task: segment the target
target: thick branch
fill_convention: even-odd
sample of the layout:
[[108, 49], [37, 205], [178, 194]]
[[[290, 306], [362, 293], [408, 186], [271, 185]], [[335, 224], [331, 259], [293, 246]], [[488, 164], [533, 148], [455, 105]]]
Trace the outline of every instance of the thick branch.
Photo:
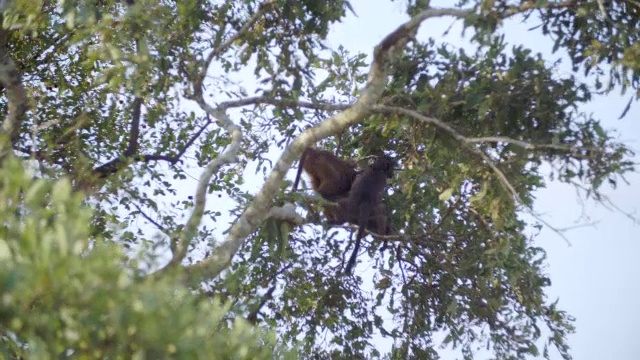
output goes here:
[[132, 118], [131, 127], [130, 131], [128, 144], [126, 149], [124, 153], [124, 157], [130, 157], [136, 154], [138, 150], [139, 146], [139, 130], [141, 113], [141, 109], [143, 102], [142, 98], [136, 97], [134, 100], [132, 107]]
[[2, 125], [0, 143], [0, 159], [2, 159], [11, 153], [12, 148], [18, 141], [23, 120], [28, 109], [26, 91], [21, 81], [21, 75], [7, 48], [7, 43], [9, 34], [8, 30], [0, 29], [0, 84], [5, 88], [7, 99], [8, 111]]
[[213, 252], [212, 256], [197, 264], [186, 268], [187, 281], [194, 285], [206, 278], [212, 278], [218, 276], [231, 262], [232, 258], [252, 231], [266, 218], [272, 200], [279, 191], [279, 186], [286, 173], [295, 159], [299, 158], [304, 148], [324, 138], [338, 133], [348, 126], [358, 123], [370, 110], [380, 97], [386, 86], [388, 74], [387, 68], [394, 59], [401, 55], [408, 41], [414, 36], [422, 22], [427, 18], [450, 15], [462, 18], [473, 14], [469, 11], [454, 9], [431, 9], [423, 12], [412, 18], [385, 37], [374, 50], [374, 58], [370, 69], [367, 83], [361, 94], [360, 98], [350, 107], [302, 133], [287, 147], [275, 165], [262, 188], [253, 201], [231, 228], [225, 241]]
[[281, 207], [275, 206], [270, 209], [267, 218], [272, 218], [285, 221], [295, 225], [299, 225], [304, 222], [304, 218], [297, 213], [295, 205], [291, 203], [286, 203]]

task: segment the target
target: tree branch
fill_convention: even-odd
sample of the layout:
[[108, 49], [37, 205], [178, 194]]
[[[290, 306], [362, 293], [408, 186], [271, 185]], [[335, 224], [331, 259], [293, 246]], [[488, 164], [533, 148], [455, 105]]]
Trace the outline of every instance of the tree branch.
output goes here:
[[164, 234], [170, 237], [170, 235], [167, 229], [161, 224], [155, 220], [153, 219], [144, 211], [142, 209], [138, 204], [134, 203], [132, 203], [132, 204], [144, 218], [157, 228], [160, 231]]
[[[521, 205], [536, 219], [551, 229], [559, 235], [570, 245], [568, 237], [534, 212], [532, 208], [523, 201], [518, 193], [506, 176], [489, 157], [486, 153], [478, 149], [473, 146], [474, 142], [459, 133], [452, 127], [446, 123], [436, 118], [426, 116], [414, 110], [396, 107], [386, 106], [381, 105], [373, 107], [372, 111], [378, 111], [384, 113], [398, 113], [406, 115], [418, 120], [435, 126], [443, 130], [459, 142], [471, 152], [481, 157], [482, 159], [494, 173], [504, 188], [508, 191], [516, 205]], [[502, 139], [510, 139], [505, 137], [498, 137]], [[514, 143], [520, 142], [514, 140]]]
[[174, 156], [155, 154], [147, 154], [135, 156], [135, 153], [128, 156], [121, 156], [91, 170], [101, 178], [104, 178], [118, 171], [130, 161], [147, 163], [153, 161], [165, 161], [173, 165], [176, 164], [199, 137], [209, 125], [213, 123], [209, 115], [207, 115], [207, 120], [191, 137], [185, 144], [185, 146]]
[[132, 109], [132, 118], [131, 127], [130, 131], [128, 144], [123, 156], [126, 157], [131, 157], [138, 152], [139, 144], [139, 130], [141, 113], [141, 109], [143, 102], [142, 98], [136, 97], [133, 102]]
[[304, 218], [297, 213], [295, 205], [291, 203], [287, 203], [282, 206], [274, 206], [270, 208], [266, 218], [272, 218], [285, 221], [295, 225], [299, 225], [304, 222]]
[[607, 150], [602, 147], [597, 147], [591, 146], [583, 147], [565, 144], [533, 144], [524, 141], [502, 136], [487, 136], [489, 137], [466, 138], [467, 143], [497, 143], [502, 142], [518, 146], [526, 150], [532, 151], [549, 149], [569, 152], [574, 155], [582, 155], [579, 151], [586, 150], [598, 153], [603, 153]]
[[[212, 256], [197, 264], [185, 268], [186, 281], [194, 286], [203, 279], [216, 277], [230, 264], [233, 257], [253, 230], [266, 218], [272, 200], [279, 191], [279, 186], [286, 173], [295, 159], [299, 158], [303, 150], [308, 146], [331, 135], [339, 133], [345, 128], [361, 121], [379, 99], [386, 87], [388, 74], [387, 68], [394, 59], [402, 55], [408, 41], [414, 36], [422, 22], [429, 18], [449, 15], [461, 18], [473, 15], [472, 11], [455, 9], [429, 9], [418, 14], [389, 34], [376, 46], [372, 63], [366, 84], [358, 100], [348, 108], [315, 126], [306, 130], [295, 139], [285, 150], [275, 165], [262, 188], [237, 221], [232, 226], [227, 237], [221, 245], [214, 250]], [[197, 89], [196, 93], [200, 104], [205, 110], [213, 116], [211, 108], [207, 109], [206, 105], [202, 99], [202, 88]], [[240, 129], [232, 129], [237, 132], [240, 139]]]
[[[26, 91], [21, 80], [21, 74], [10, 54], [7, 45], [9, 35], [9, 31], [4, 29], [0, 29], [0, 84], [5, 88], [7, 99], [7, 105], [8, 111], [2, 125], [0, 137], [0, 159], [4, 159], [7, 156], [12, 153], [12, 147], [18, 142], [22, 123], [28, 109]], [[1, 15], [0, 19], [3, 19]]]
[[243, 136], [242, 130], [227, 115], [224, 108], [215, 108], [209, 105], [204, 99], [203, 93], [205, 76], [216, 54], [224, 49], [251, 27], [274, 0], [268, 0], [254, 16], [243, 26], [239, 32], [209, 54], [201, 71], [196, 77], [193, 86], [193, 94], [192, 99], [211, 117], [215, 119], [216, 124], [226, 130], [231, 136], [231, 143], [220, 156], [211, 160], [201, 175], [199, 180], [194, 198], [194, 208], [185, 226], [184, 230], [176, 242], [175, 250], [172, 258], [166, 266], [156, 273], [156, 276], [160, 276], [167, 271], [178, 266], [186, 255], [189, 245], [196, 234], [206, 206], [206, 194], [209, 183], [214, 173], [218, 172], [223, 165], [232, 163], [237, 161], [237, 155], [241, 147]]
[[267, 291], [260, 301], [255, 307], [254, 310], [249, 313], [246, 319], [250, 324], [256, 325], [258, 316], [261, 310], [268, 301], [273, 298], [273, 294], [276, 289], [277, 284], [273, 284]]
[[309, 102], [285, 99], [276, 99], [268, 97], [260, 96], [258, 97], [251, 97], [223, 102], [219, 104], [219, 107], [224, 109], [247, 106], [249, 105], [266, 104], [291, 108], [296, 107], [308, 108], [316, 110], [334, 111], [345, 110], [352, 106], [348, 104], [337, 104], [321, 102]]
[[573, 7], [577, 4], [577, 0], [570, 0], [558, 2], [539, 2], [535, 0], [531, 0], [523, 3], [517, 6], [511, 6], [505, 11], [501, 17], [504, 19], [530, 10], [541, 9], [557, 9]]
[[[237, 40], [249, 30], [269, 9], [272, 5], [276, 3], [275, 0], [267, 0], [258, 6], [258, 11], [242, 26], [238, 32], [232, 35], [225, 41], [216, 48], [211, 51], [207, 57], [205, 61], [206, 66], [207, 70], [215, 57], [221, 54], [225, 51]], [[203, 76], [207, 73], [204, 71], [199, 75]]]

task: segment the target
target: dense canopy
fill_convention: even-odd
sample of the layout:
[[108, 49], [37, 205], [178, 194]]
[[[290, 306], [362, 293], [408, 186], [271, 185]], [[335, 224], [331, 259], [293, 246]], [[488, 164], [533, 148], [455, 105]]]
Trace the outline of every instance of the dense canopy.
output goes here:
[[[551, 280], [545, 270], [545, 250], [534, 245], [535, 228], [552, 226], [534, 215], [534, 194], [549, 178], [574, 185], [598, 201], [603, 187], [614, 186], [633, 167], [631, 151], [582, 108], [597, 93], [637, 90], [640, 84], [640, 6], [635, 0], [557, 1], [460, 0], [451, 8], [431, 8], [428, 1], [399, 1], [408, 16], [366, 54], [326, 44], [330, 29], [355, 11], [349, 1], [227, 0], [16, 0], [1, 1], [0, 64], [2, 130], [0, 138], [0, 229], [1, 351], [9, 358], [254, 358], [438, 359], [441, 340], [470, 360], [481, 347], [500, 360], [559, 355], [571, 359], [566, 337], [574, 331], [573, 318], [544, 294]], [[384, 195], [391, 235], [365, 237], [353, 277], [343, 271], [357, 226], [329, 226], [321, 208], [324, 203], [313, 191], [291, 192], [292, 166], [308, 146], [323, 148], [364, 168], [369, 158], [383, 152], [394, 157], [395, 172]], [[537, 35], [553, 39], [556, 50], [571, 58], [573, 73], [557, 73], [557, 65], [524, 46], [506, 43], [501, 24], [515, 17], [526, 22]], [[468, 50], [445, 42], [427, 28], [430, 21], [442, 17], [464, 24]], [[381, 338], [394, 344], [389, 352], [377, 346]], [[260, 180], [261, 189], [246, 187], [248, 178]]]

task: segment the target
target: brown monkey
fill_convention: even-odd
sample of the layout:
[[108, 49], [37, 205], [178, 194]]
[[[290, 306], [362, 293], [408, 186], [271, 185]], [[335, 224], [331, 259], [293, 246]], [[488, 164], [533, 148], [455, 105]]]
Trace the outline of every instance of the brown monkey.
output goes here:
[[385, 155], [381, 155], [374, 163], [355, 179], [347, 200], [347, 208], [354, 210], [357, 215], [359, 227], [353, 252], [345, 267], [346, 273], [351, 273], [357, 257], [361, 240], [364, 236], [365, 228], [368, 224], [370, 216], [373, 210], [381, 204], [383, 193], [387, 184], [387, 179], [393, 177], [393, 160]]
[[293, 187], [293, 191], [296, 191], [303, 168], [310, 177], [313, 189], [319, 193], [326, 201], [337, 201], [341, 198], [347, 197], [357, 174], [354, 164], [339, 158], [326, 150], [319, 150], [309, 147], [302, 154], [299, 167]]

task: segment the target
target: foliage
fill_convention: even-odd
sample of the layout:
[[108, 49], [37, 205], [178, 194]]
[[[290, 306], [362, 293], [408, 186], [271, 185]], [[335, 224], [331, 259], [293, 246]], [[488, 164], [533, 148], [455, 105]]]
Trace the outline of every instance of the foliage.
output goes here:
[[240, 319], [231, 323], [226, 316], [229, 306], [222, 306], [219, 300], [196, 296], [169, 277], [154, 281], [140, 277], [128, 266], [120, 246], [97, 237], [90, 240], [89, 227], [91, 211], [84, 206], [81, 194], [73, 193], [66, 178], [54, 182], [42, 179], [34, 180], [23, 170], [21, 162], [14, 160], [4, 163], [0, 188], [2, 228], [0, 238], [0, 288], [3, 294], [0, 315], [4, 337], [2, 352], [7, 358], [57, 358], [65, 354], [80, 358], [155, 358], [174, 357], [270, 359], [275, 349], [273, 336], [257, 328], [251, 328]]
[[[4, 125], [21, 118], [19, 137], [8, 136], [16, 155], [37, 163], [39, 178], [70, 180], [30, 180], [11, 158], [3, 162], [3, 234], [2, 282], [5, 303], [1, 313], [6, 352], [57, 355], [69, 351], [89, 357], [209, 355], [259, 358], [280, 351], [262, 327], [275, 329], [280, 345], [300, 349], [302, 357], [349, 358], [437, 359], [438, 334], [470, 360], [478, 346], [485, 346], [500, 360], [550, 355], [551, 348], [570, 359], [567, 335], [573, 331], [572, 318], [546, 297], [545, 250], [536, 246], [529, 230], [549, 224], [525, 222], [520, 214], [533, 208], [535, 191], [546, 186], [542, 169], [552, 168], [551, 178], [585, 189], [585, 195], [599, 199], [602, 186], [613, 186], [632, 168], [631, 152], [595, 119], [581, 110], [596, 91], [638, 89], [640, 68], [637, 1], [552, 1], [460, 0], [457, 8], [433, 11], [425, 1], [404, 1], [410, 20], [383, 40], [370, 57], [340, 48], [329, 48], [325, 41], [333, 24], [353, 11], [348, 1], [116, 0], [17, 1], [4, 10], [0, 53], [17, 63], [10, 73], [0, 67], [0, 79], [8, 95], [0, 101], [1, 114], [16, 113], [8, 74], [20, 73], [30, 107], [24, 116], [6, 117]], [[341, 273], [351, 228], [326, 228], [312, 201], [299, 194], [289, 194], [283, 176], [303, 148], [316, 142], [346, 157], [360, 159], [384, 150], [397, 156], [399, 169], [385, 198], [394, 234], [388, 238], [372, 237], [354, 278]], [[517, 15], [533, 23], [573, 60], [574, 70], [595, 76], [593, 84], [580, 82], [575, 74], [558, 77], [555, 64], [524, 47], [505, 43], [499, 24]], [[417, 25], [439, 15], [453, 15], [471, 30], [473, 51], [459, 49], [433, 37], [414, 36]], [[293, 202], [310, 213], [305, 224], [275, 217], [271, 210]], [[259, 193], [247, 189], [246, 179], [262, 174], [266, 179]], [[381, 354], [373, 337], [390, 338], [395, 345], [389, 354]], [[269, 159], [274, 152], [283, 153], [276, 164]], [[156, 254], [171, 254], [168, 266]], [[80, 205], [83, 195], [92, 212]], [[225, 306], [205, 298], [225, 299]], [[249, 329], [242, 317], [257, 325]], [[129, 259], [140, 250], [139, 262]], [[196, 187], [192, 176], [202, 173]]]

